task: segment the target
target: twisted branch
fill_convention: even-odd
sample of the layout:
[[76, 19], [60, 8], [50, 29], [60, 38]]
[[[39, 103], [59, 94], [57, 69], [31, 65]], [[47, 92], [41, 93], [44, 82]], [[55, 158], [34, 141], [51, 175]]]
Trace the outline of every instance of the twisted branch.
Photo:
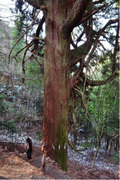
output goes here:
[[24, 36], [29, 30], [33, 25], [33, 24], [38, 16], [41, 10], [41, 8], [37, 13], [29, 27], [27, 29], [22, 35], [16, 42], [13, 46], [11, 50], [10, 51], [9, 55], [8, 56], [8, 63], [10, 63], [10, 60], [11, 54], [14, 48], [17, 44]]

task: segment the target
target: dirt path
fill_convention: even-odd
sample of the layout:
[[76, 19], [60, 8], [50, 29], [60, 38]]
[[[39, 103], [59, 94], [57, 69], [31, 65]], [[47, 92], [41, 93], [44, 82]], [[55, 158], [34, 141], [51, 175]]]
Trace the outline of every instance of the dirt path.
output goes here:
[[118, 179], [118, 172], [112, 173], [108, 171], [96, 169], [94, 169], [91, 167], [84, 167], [81, 163], [81, 165], [75, 162], [72, 162], [68, 160], [68, 168], [67, 172], [62, 171], [55, 161], [54, 161], [47, 157], [46, 160], [46, 166], [45, 173], [44, 173], [40, 171], [42, 154], [41, 155], [40, 147], [34, 147], [33, 154], [33, 161], [29, 162], [26, 157], [25, 151], [23, 145], [19, 144], [11, 143], [6, 143], [0, 142], [0, 179], [6, 179], [4, 178], [11, 179]]

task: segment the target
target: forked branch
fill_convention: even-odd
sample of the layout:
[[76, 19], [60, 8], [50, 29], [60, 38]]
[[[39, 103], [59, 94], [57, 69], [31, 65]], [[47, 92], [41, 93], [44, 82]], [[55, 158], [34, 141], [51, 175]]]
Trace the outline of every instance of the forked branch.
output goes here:
[[73, 28], [77, 26], [78, 22], [79, 21], [81, 20], [86, 9], [86, 8], [88, 5], [90, 1], [91, 0], [76, 0], [70, 13], [69, 14], [62, 27], [62, 31], [65, 37], [66, 37], [72, 32]]

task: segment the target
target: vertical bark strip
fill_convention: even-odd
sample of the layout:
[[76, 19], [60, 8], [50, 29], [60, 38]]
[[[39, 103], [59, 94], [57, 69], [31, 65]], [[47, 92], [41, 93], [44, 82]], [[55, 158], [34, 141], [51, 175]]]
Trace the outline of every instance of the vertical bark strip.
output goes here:
[[61, 32], [61, 24], [64, 20], [66, 16], [66, 8], [65, 10], [66, 4], [65, 6], [66, 1], [54, 0], [49, 0], [47, 3], [48, 10], [46, 18], [46, 44], [45, 51], [44, 74], [44, 109], [43, 130], [43, 134], [44, 152], [49, 156], [55, 159], [61, 166], [63, 170], [67, 170], [67, 140], [68, 136], [67, 131], [68, 109], [69, 93], [69, 67], [68, 63], [69, 53], [69, 37], [65, 41]]

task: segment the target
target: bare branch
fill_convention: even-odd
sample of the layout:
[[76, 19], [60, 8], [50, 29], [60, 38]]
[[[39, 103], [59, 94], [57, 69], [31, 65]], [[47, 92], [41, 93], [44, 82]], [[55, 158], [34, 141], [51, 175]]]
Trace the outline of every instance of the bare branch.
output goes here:
[[81, 20], [86, 9], [90, 1], [91, 0], [76, 0], [70, 13], [69, 14], [62, 27], [62, 29], [61, 29], [65, 37], [66, 37], [72, 32], [73, 28], [77, 26], [78, 22], [79, 21]]
[[42, 66], [42, 65], [35, 56], [36, 55], [32, 54], [33, 57], [40, 67]]
[[95, 5], [95, 4], [99, 4], [105, 1], [103, 0], [99, 0], [92, 3]]
[[16, 53], [14, 57], [16, 56], [26, 48], [28, 47], [32, 47], [30, 46], [33, 45], [34, 41], [33, 39], [31, 42], [22, 48]]
[[83, 60], [90, 50], [93, 43], [93, 39], [88, 39], [90, 40], [87, 40], [84, 44], [79, 47], [78, 47], [75, 49], [70, 51], [70, 66], [72, 67], [76, 65], [76, 64], [82, 60]]
[[24, 53], [23, 59], [22, 62], [22, 73], [23, 71], [22, 83], [24, 83], [25, 77], [25, 61], [26, 63], [25, 59], [28, 49], [34, 44], [31, 43], [27, 48]]
[[110, 25], [118, 22], [118, 19], [116, 19], [112, 20], [108, 21], [108, 22], [102, 29], [97, 32], [97, 36], [94, 42], [94, 45], [92, 49], [86, 62], [85, 65], [87, 67], [89, 63], [96, 48], [98, 43], [98, 41], [100, 37], [107, 27]]
[[104, 51], [108, 51], [107, 50], [101, 42], [100, 41], [98, 42], [103, 49]]
[[29, 30], [33, 25], [34, 22], [39, 14], [41, 10], [41, 8], [37, 13], [29, 27], [27, 29], [22, 35], [16, 42], [10, 51], [8, 58], [10, 64], [10, 57], [12, 52], [14, 48], [17, 44], [24, 36]]
[[24, 0], [27, 2], [31, 5], [39, 9], [42, 4], [43, 6], [43, 1], [37, 0]]
[[85, 147], [80, 149], [75, 148], [75, 144], [74, 146], [73, 144], [69, 142], [69, 141], [68, 139], [68, 144], [70, 147], [72, 149], [77, 152], [86, 150], [88, 147], [87, 148], [88, 144], [88, 140], [86, 143]]
[[28, 59], [25, 60], [25, 64], [28, 60], [30, 60], [33, 55], [35, 54], [36, 50], [34, 50]]
[[120, 134], [118, 134], [116, 135], [110, 139], [108, 147], [108, 150], [106, 151], [109, 151], [111, 146], [111, 143], [112, 141], [120, 136]]
[[40, 40], [44, 42], [45, 40], [46, 39], [35, 36], [30, 36], [28, 37], [33, 37], [35, 41], [36, 40]]
[[34, 49], [37, 49], [38, 48], [38, 44], [39, 40], [43, 41], [45, 40], [41, 38], [40, 40], [39, 33], [40, 35], [40, 31], [42, 28], [43, 24], [45, 21], [45, 17], [43, 16], [40, 22], [36, 31], [36, 32], [35, 36], [37, 36], [33, 38], [35, 39], [34, 42]]
[[119, 37], [119, 21], [118, 23], [117, 30], [115, 44], [114, 49], [113, 60], [113, 64], [112, 71], [113, 73], [116, 69], [116, 59], [117, 53], [119, 50], [119, 41], [118, 43]]
[[79, 23], [82, 23], [90, 19], [90, 17], [94, 15], [100, 11], [98, 10], [100, 10], [105, 7], [105, 4], [101, 6], [92, 10], [93, 11], [89, 12], [90, 13], [84, 16], [83, 17]]
[[[88, 79], [85, 75], [81, 70], [82, 69], [78, 69], [70, 81], [70, 96], [74, 88], [80, 85], [81, 84], [87, 86], [100, 86], [108, 83], [113, 80], [116, 76], [117, 75], [116, 71], [113, 73], [111, 73], [113, 74], [106, 79], [104, 80], [94, 80]], [[84, 83], [85, 81], [85, 85]]]
[[92, 86], [98, 86], [106, 84], [113, 80], [116, 76], [117, 74], [115, 71], [110, 77], [104, 80], [91, 80], [87, 78], [86, 79], [86, 84]]

